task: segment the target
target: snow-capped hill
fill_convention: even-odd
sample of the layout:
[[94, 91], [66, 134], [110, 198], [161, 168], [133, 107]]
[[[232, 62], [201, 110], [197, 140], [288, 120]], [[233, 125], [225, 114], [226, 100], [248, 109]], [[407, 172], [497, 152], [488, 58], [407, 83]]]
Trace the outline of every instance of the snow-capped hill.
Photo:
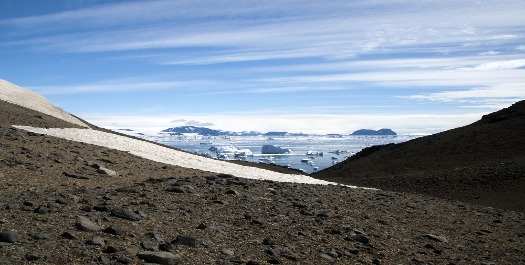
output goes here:
[[0, 79], [0, 100], [2, 100], [14, 104], [46, 114], [60, 119], [71, 123], [77, 125], [88, 128], [90, 127], [84, 123], [71, 115], [60, 108], [54, 105], [41, 95], [29, 90], [15, 85], [7, 81]]

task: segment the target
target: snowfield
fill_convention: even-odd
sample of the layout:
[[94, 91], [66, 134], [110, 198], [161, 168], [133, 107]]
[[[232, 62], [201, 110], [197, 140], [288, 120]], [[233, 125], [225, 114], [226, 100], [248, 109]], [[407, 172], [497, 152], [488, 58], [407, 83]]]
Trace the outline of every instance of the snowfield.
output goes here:
[[14, 127], [35, 133], [44, 134], [69, 140], [91, 144], [127, 152], [143, 158], [163, 163], [189, 168], [219, 173], [230, 174], [239, 177], [253, 179], [262, 179], [281, 182], [288, 182], [326, 185], [331, 184], [338, 185], [338, 184], [317, 179], [304, 175], [299, 175], [285, 174], [248, 166], [243, 166], [219, 160], [204, 157], [176, 150], [158, 145], [153, 143], [118, 135], [90, 129], [62, 128], [38, 128], [27, 126], [14, 126]]

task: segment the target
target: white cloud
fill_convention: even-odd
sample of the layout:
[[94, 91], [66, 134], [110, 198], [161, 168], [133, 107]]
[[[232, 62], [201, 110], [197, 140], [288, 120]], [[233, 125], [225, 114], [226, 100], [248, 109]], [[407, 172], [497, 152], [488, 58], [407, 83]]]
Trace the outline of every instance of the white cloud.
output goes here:
[[524, 70], [518, 69], [508, 69], [500, 71], [495, 71], [481, 70], [477, 71], [465, 70], [405, 70], [389, 71], [367, 72], [354, 73], [315, 75], [302, 75], [274, 78], [262, 79], [261, 82], [266, 82], [278, 84], [318, 83], [341, 82], [366, 82], [372, 84], [393, 87], [418, 88], [425, 87], [468, 86], [474, 86], [493, 85], [501, 83], [514, 83], [523, 81]]
[[525, 83], [521, 83], [499, 84], [494, 86], [473, 88], [466, 90], [462, 90], [448, 91], [433, 93], [409, 96], [406, 98], [415, 99], [420, 99], [443, 102], [457, 102], [473, 104], [487, 108], [487, 107], [499, 109], [517, 101], [525, 99]]
[[190, 126], [214, 126], [214, 123], [208, 122], [200, 122], [196, 120], [190, 120], [185, 122], [185, 125]]
[[[473, 3], [469, 1], [365, 1], [334, 1], [326, 2], [288, 0], [276, 5], [268, 1], [146, 1], [109, 5], [48, 15], [7, 20], [4, 24], [25, 28], [39, 27], [44, 31], [52, 31], [55, 27], [65, 25], [71, 27], [72, 31], [68, 33], [61, 32], [46, 38], [28, 37], [9, 43], [20, 45], [30, 45], [37, 49], [46, 49], [61, 52], [87, 52], [120, 51], [190, 47], [210, 47], [217, 52], [202, 55], [194, 54], [189, 58], [182, 55], [169, 60], [160, 59], [159, 63], [180, 64], [192, 63], [201, 64], [304, 57], [319, 57], [335, 59], [351, 58], [362, 54], [401, 51], [406, 47], [413, 51], [423, 47], [429, 52], [459, 51], [470, 45], [477, 46], [493, 42], [518, 41], [521, 37], [510, 29], [521, 27], [525, 22], [522, 12], [525, 3], [516, 0], [490, 1], [483, 3]], [[84, 32], [76, 34], [78, 28], [86, 28]]]
[[517, 59], [519, 60], [498, 61], [485, 63], [471, 67], [466, 67], [458, 68], [455, 70], [475, 70], [480, 71], [497, 70], [516, 69], [520, 68], [525, 67], [525, 59]]
[[482, 56], [487, 55], [495, 55], [500, 54], [500, 52], [494, 51], [485, 51], [487, 52], [482, 52], [478, 54], [480, 55], [484, 55]]
[[77, 94], [100, 93], [132, 93], [140, 91], [168, 90], [175, 89], [189, 88], [196, 85], [208, 84], [210, 82], [204, 81], [154, 81], [122, 79], [123, 80], [112, 80], [94, 83], [71, 85], [45, 86], [31, 86], [27, 88], [44, 95], [56, 95]]

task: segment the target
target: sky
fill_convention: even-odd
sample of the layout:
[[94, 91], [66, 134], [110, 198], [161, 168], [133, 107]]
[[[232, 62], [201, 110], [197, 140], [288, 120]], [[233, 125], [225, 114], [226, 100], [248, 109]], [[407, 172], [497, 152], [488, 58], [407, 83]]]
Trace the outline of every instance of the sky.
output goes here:
[[525, 1], [521, 0], [366, 0], [315, 0], [199, 0], [100, 1], [94, 0], [1, 0], [0, 5], [0, 78], [41, 94], [61, 108], [94, 124], [111, 129], [131, 129], [150, 134], [171, 127], [190, 125], [233, 131], [285, 131], [317, 134], [332, 133], [350, 133], [358, 129], [390, 128], [401, 134], [430, 134], [466, 125], [480, 119], [482, 115], [501, 109], [525, 98]]

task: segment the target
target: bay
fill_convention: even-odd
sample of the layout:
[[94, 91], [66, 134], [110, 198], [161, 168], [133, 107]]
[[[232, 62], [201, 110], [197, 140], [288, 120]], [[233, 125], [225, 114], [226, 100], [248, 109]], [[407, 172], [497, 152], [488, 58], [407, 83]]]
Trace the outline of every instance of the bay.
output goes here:
[[[217, 151], [209, 150], [212, 146], [216, 148], [226, 147], [240, 149], [248, 149], [253, 154], [245, 157], [236, 158], [233, 153], [227, 153], [223, 159], [228, 160], [243, 160], [258, 163], [271, 163], [282, 166], [286, 166], [301, 170], [308, 174], [327, 168], [346, 159], [364, 148], [376, 145], [382, 145], [392, 143], [399, 143], [416, 138], [418, 136], [410, 135], [386, 136], [343, 136], [337, 137], [321, 135], [317, 136], [290, 136], [274, 137], [270, 138], [262, 136], [229, 136], [225, 137], [221, 136], [211, 137], [190, 134], [188, 135], [165, 135], [151, 140], [193, 153], [217, 158]], [[261, 153], [262, 146], [268, 144], [291, 150], [290, 154], [275, 154], [269, 155]]]

